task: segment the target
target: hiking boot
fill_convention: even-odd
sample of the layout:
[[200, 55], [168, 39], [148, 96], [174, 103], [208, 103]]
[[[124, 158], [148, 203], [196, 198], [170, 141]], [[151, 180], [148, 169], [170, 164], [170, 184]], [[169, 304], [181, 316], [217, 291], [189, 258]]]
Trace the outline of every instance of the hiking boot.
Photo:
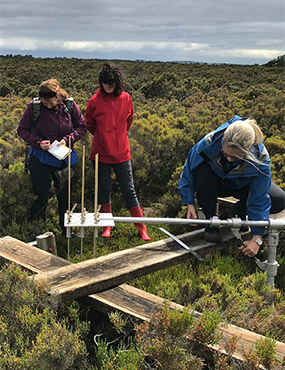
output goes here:
[[204, 231], [204, 239], [207, 241], [211, 242], [218, 243], [222, 242], [222, 236], [220, 230], [217, 228], [213, 228], [209, 226], [207, 226]]

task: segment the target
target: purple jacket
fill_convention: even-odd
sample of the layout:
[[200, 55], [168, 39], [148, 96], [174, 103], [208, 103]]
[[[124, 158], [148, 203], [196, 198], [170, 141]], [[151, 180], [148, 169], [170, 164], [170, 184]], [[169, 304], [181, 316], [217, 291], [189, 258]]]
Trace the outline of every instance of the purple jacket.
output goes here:
[[77, 104], [74, 102], [72, 117], [66, 110], [64, 104], [58, 105], [58, 110], [50, 109], [46, 108], [42, 103], [41, 106], [40, 115], [36, 123], [34, 122], [33, 113], [33, 104], [31, 100], [19, 122], [17, 132], [22, 139], [36, 149], [42, 151], [39, 143], [43, 140], [50, 140], [51, 144], [55, 140], [65, 139], [67, 146], [69, 142], [69, 136], [71, 139], [71, 146], [73, 147], [74, 143], [82, 138], [86, 133], [86, 126], [85, 121]]

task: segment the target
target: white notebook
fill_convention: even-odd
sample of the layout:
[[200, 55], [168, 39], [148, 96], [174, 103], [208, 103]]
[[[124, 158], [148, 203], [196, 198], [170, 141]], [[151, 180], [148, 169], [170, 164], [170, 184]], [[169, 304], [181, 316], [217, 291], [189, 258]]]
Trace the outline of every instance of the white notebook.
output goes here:
[[51, 146], [48, 150], [48, 152], [54, 156], [58, 159], [61, 160], [65, 159], [71, 151], [67, 146], [63, 145], [57, 146], [58, 142], [59, 143], [56, 139], [51, 145]]

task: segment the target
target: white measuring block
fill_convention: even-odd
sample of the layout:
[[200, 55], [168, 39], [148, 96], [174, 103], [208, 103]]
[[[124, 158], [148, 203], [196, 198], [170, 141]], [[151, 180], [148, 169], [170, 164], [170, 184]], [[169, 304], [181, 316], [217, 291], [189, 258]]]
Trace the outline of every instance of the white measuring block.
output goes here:
[[65, 213], [64, 227], [100, 227], [115, 226], [115, 221], [114, 223], [112, 213], [99, 213], [99, 219], [97, 223], [95, 223], [95, 220], [94, 213], [90, 213], [86, 212], [84, 222], [82, 222], [82, 214], [80, 213], [73, 213], [71, 217], [70, 221], [68, 221], [68, 215], [69, 214]]

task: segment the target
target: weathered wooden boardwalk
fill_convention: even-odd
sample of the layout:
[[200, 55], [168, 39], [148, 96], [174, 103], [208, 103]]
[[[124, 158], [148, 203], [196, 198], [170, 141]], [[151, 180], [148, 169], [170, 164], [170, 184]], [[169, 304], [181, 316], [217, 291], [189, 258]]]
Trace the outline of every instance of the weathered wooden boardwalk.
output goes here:
[[[60, 296], [63, 301], [77, 298], [112, 288], [128, 281], [153, 272], [184, 262], [189, 258], [194, 258], [191, 254], [170, 239], [158, 241], [146, 244], [104, 256], [59, 268], [55, 270], [38, 274], [35, 278], [37, 280], [44, 280], [49, 287], [51, 293]], [[190, 234], [187, 240], [192, 249], [203, 256], [208, 253], [210, 253], [217, 248], [212, 243], [204, 241], [201, 237], [201, 230]], [[239, 242], [230, 233], [226, 233], [224, 237], [223, 248]]]
[[[140, 290], [126, 284], [122, 284], [112, 288], [83, 298], [98, 311], [107, 312], [114, 310], [118, 310], [137, 318], [144, 320], [149, 320], [152, 313], [157, 311], [164, 301], [162, 298], [156, 296]], [[41, 276], [52, 274], [52, 276], [57, 276], [60, 269], [62, 278], [64, 274], [62, 269], [67, 268], [74, 267], [79, 264], [74, 265], [70, 262], [61, 258], [48, 253], [11, 237], [5, 237], [0, 240], [0, 262], [2, 263], [6, 261], [13, 262], [21, 266], [25, 269]], [[239, 328], [233, 325], [222, 325], [219, 330], [224, 334], [219, 344], [223, 349], [228, 341], [234, 335], [239, 338], [234, 356], [236, 359], [243, 360], [243, 350], [249, 351], [262, 336], [244, 329]], [[190, 254], [176, 246], [171, 239], [166, 239], [161, 241], [147, 244], [149, 250], [153, 250], [155, 255], [160, 251], [167, 251], [175, 254], [168, 254], [166, 266], [176, 263], [181, 259], [191, 258]], [[195, 232], [184, 234], [182, 238], [185, 242], [191, 241], [191, 245], [199, 254], [204, 256], [213, 252], [213, 248], [217, 249], [221, 249], [233, 244], [230, 235], [227, 242], [220, 245], [214, 245], [211, 243], [205, 243], [204, 248], [200, 246], [201, 238], [201, 231], [195, 231]], [[285, 356], [285, 344], [277, 341], [276, 354], [282, 360]], [[104, 275], [101, 270], [105, 265], [104, 260], [95, 271], [100, 275]], [[169, 302], [170, 307], [182, 310], [183, 307], [172, 302]], [[135, 247], [139, 249], [145, 254], [145, 248], [139, 247]], [[140, 260], [139, 265], [139, 274], [142, 273]], [[129, 274], [134, 275], [134, 267]], [[125, 272], [124, 281], [129, 275]], [[195, 311], [195, 315], [197, 318], [200, 314]], [[68, 295], [69, 298], [73, 297], [73, 293]], [[148, 262], [148, 270], [150, 267], [150, 262]], [[143, 273], [148, 273], [146, 268]], [[117, 276], [114, 281], [119, 281]], [[92, 286], [96, 286], [93, 280]], [[67, 273], [66, 278], [70, 278]], [[105, 281], [104, 277], [100, 280]], [[112, 254], [117, 256], [117, 253]]]

